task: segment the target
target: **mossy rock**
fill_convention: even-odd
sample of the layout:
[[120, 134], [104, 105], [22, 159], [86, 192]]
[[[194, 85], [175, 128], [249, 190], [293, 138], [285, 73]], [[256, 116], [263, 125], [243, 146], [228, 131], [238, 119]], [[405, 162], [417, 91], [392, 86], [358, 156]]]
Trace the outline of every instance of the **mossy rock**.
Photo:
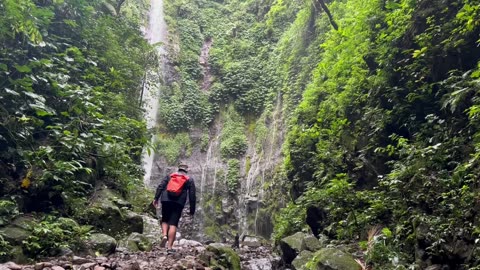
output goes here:
[[313, 252], [307, 250], [303, 250], [305, 251], [300, 252], [300, 254], [293, 260], [291, 264], [294, 270], [302, 270], [306, 269], [305, 266], [309, 261], [313, 258], [314, 254]]
[[227, 269], [236, 270], [240, 270], [241, 268], [239, 255], [231, 248], [221, 244], [214, 243], [207, 246], [207, 251], [213, 252], [214, 257], [210, 259], [210, 264], [214, 270], [216, 266], [217, 267]]
[[38, 221], [38, 220], [33, 217], [34, 216], [26, 215], [22, 215], [24, 216], [20, 216], [14, 219], [11, 224], [15, 226], [26, 230], [29, 230], [33, 227], [31, 226], [35, 226]]
[[17, 263], [25, 264], [30, 262], [29, 258], [26, 256], [21, 246], [13, 246], [10, 252], [10, 256], [11, 260]]
[[313, 258], [308, 264], [307, 269], [314, 270], [361, 270], [360, 265], [356, 262], [352, 256], [338, 249], [334, 248], [323, 248], [315, 253]]
[[303, 250], [305, 250], [305, 243], [304, 239], [310, 235], [307, 234], [302, 232], [298, 232], [294, 234], [285, 238], [281, 239], [279, 244], [282, 256], [282, 258], [286, 264], [291, 264], [291, 263], [299, 253]]
[[95, 233], [97, 234], [93, 234], [88, 238], [87, 243], [88, 253], [92, 255], [108, 255], [114, 253], [116, 249], [117, 244], [116, 240], [112, 237], [108, 235], [99, 233]]
[[321, 249], [325, 247], [324, 243], [323, 243], [313, 235], [307, 235], [304, 239], [304, 248], [307, 250], [314, 252]]
[[122, 198], [113, 191], [105, 188], [98, 191], [91, 207], [85, 211], [83, 220], [86, 224], [94, 226], [99, 232], [109, 234], [107, 235], [124, 236], [134, 232], [143, 233], [143, 217], [131, 211], [126, 209], [127, 207], [120, 208], [119, 205], [128, 205]]
[[25, 229], [17, 227], [13, 225], [8, 226], [0, 229], [0, 233], [6, 241], [14, 245], [17, 244], [19, 245], [31, 235], [31, 231], [29, 231]]
[[120, 247], [124, 247], [128, 250], [132, 252], [145, 251], [151, 251], [152, 247], [152, 243], [150, 241], [147, 236], [137, 233], [133, 233], [129, 235], [129, 237], [121, 241], [119, 245]]

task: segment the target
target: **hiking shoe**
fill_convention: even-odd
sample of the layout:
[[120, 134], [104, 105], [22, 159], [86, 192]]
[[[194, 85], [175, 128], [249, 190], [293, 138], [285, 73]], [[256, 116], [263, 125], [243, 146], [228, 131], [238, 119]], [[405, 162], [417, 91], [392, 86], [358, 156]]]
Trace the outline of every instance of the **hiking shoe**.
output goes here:
[[160, 243], [160, 247], [163, 248], [164, 248], [166, 244], [168, 239], [167, 236], [163, 236]]
[[176, 250], [174, 249], [167, 249], [167, 255], [170, 254], [175, 254], [176, 252]]

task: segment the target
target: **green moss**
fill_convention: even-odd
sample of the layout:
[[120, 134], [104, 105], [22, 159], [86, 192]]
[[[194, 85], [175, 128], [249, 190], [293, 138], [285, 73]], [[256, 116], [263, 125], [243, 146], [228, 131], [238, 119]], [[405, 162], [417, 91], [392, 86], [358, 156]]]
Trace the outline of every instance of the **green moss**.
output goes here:
[[213, 252], [215, 255], [215, 260], [214, 264], [220, 265], [226, 268], [226, 269], [239, 270], [241, 269], [240, 260], [240, 258], [238, 254], [231, 248], [219, 245], [215, 245], [211, 244], [212, 245], [207, 246], [207, 250]]
[[251, 167], [251, 157], [249, 156], [246, 157], [245, 171], [245, 175], [248, 175], [249, 172]]
[[166, 158], [168, 164], [172, 165], [176, 165], [177, 162], [180, 156], [185, 156], [187, 157], [191, 155], [192, 149], [192, 143], [188, 133], [180, 133], [173, 135], [166, 135], [168, 134], [159, 135], [156, 142], [157, 144], [156, 148], [159, 154]]

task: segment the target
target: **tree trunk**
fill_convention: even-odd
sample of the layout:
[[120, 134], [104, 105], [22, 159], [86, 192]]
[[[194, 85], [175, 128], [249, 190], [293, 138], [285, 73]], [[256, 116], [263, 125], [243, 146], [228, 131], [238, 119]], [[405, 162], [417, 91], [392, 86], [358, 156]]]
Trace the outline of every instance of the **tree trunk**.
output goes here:
[[313, 0], [314, 6], [316, 10], [318, 10], [323, 9], [327, 15], [331, 24], [335, 30], [338, 30], [338, 26], [336, 22], [334, 20], [332, 15], [330, 11], [323, 0]]

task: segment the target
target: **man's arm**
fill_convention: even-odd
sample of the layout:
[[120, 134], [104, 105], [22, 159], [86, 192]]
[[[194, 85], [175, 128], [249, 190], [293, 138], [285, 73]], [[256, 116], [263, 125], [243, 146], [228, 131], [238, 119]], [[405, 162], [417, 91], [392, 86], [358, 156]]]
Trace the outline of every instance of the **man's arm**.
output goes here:
[[169, 176], [167, 175], [162, 181], [157, 188], [153, 203], [155, 207], [156, 206], [158, 205], [158, 201], [160, 198], [163, 191], [164, 191], [169, 180]]
[[196, 189], [195, 185], [194, 180], [193, 178], [190, 178], [189, 196], [190, 210], [190, 215], [194, 215], [195, 211], [196, 203]]

